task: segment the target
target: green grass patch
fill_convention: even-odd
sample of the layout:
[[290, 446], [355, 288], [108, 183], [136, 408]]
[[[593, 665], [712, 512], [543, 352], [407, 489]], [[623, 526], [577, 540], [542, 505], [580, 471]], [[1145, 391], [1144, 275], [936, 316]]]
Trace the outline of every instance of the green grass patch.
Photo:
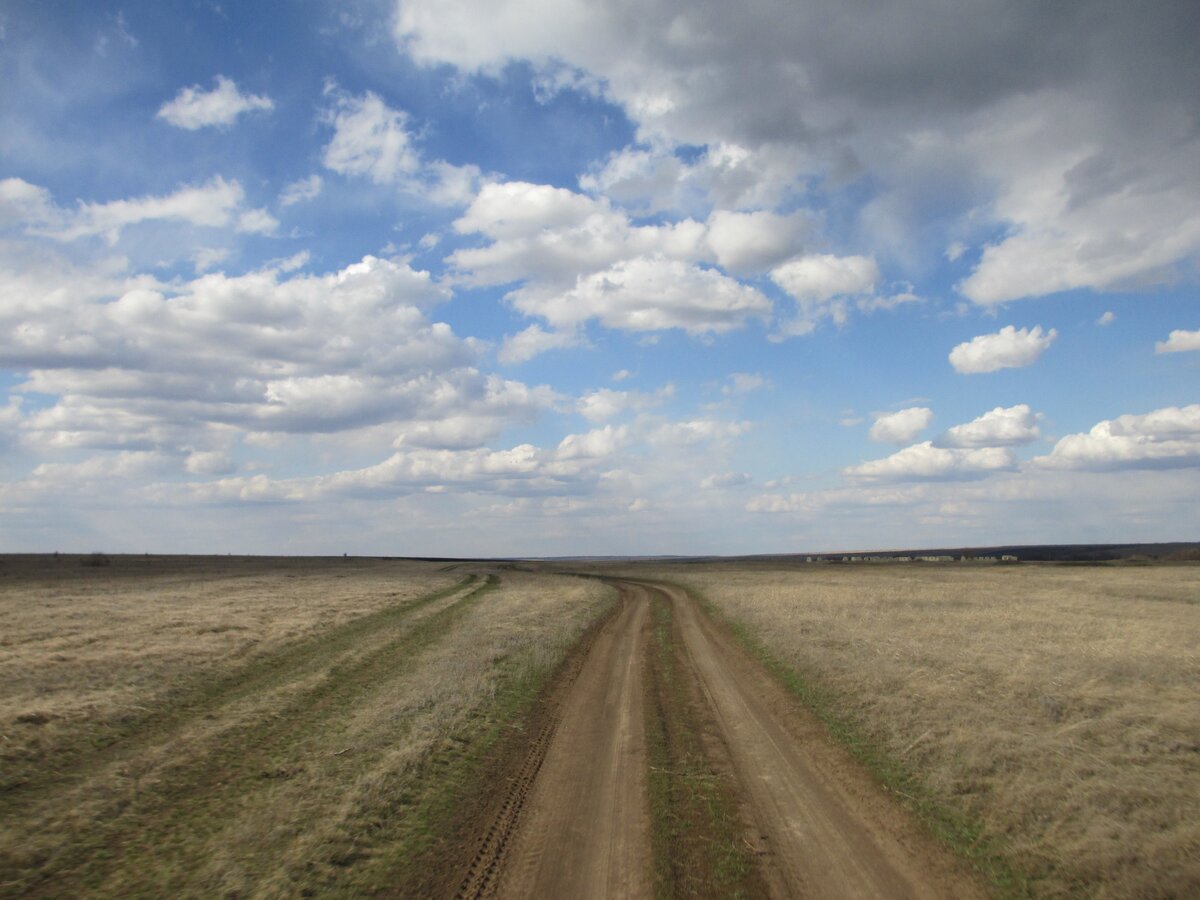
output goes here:
[[678, 837], [679, 823], [674, 814], [674, 793], [665, 722], [668, 712], [664, 707], [662, 682], [669, 676], [663, 673], [664, 663], [670, 668], [671, 643], [669, 609], [665, 624], [660, 602], [653, 605], [654, 621], [652, 659], [650, 667], [652, 688], [646, 718], [647, 753], [650, 769], [648, 777], [648, 792], [652, 831], [655, 887], [655, 897], [668, 898], [677, 896], [676, 870], [672, 857]]

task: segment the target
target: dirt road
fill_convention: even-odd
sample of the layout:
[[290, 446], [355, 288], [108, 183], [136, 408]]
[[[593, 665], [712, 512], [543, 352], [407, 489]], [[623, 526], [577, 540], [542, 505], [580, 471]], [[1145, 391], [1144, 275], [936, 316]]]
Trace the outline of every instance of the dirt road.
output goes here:
[[833, 746], [817, 720], [800, 709], [782, 687], [721, 630], [679, 588], [665, 587], [694, 670], [710, 703], [732, 760], [749, 823], [763, 844], [766, 880], [776, 896], [924, 898], [977, 896], [978, 889], [843, 751]]
[[652, 603], [670, 604], [673, 631], [686, 675], [699, 685], [702, 700], [695, 725], [720, 745], [712, 754], [714, 769], [735, 785], [745, 844], [753, 849], [769, 894], [780, 897], [980, 897], [978, 886], [823, 731], [822, 727], [753, 659], [681, 589], [647, 583], [619, 582], [622, 607], [596, 638], [574, 682], [561, 695], [555, 723], [532, 745], [523, 772], [515, 774], [511, 797], [459, 896], [544, 897], [651, 897], [654, 893], [654, 855], [647, 783], [645, 678]]
[[652, 896], [652, 851], [646, 793], [647, 764], [642, 674], [648, 630], [649, 599], [645, 591], [624, 591], [620, 609], [593, 640], [588, 655], [561, 700], [550, 725], [534, 738], [521, 771], [513, 775], [513, 787], [461, 887], [458, 896], [597, 898]]

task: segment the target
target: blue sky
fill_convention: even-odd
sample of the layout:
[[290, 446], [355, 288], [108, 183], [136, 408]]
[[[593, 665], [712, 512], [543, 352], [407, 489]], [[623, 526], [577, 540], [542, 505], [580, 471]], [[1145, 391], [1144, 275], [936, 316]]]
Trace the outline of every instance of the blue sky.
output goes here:
[[633, 16], [624, 4], [571, 0], [197, 3], [6, 3], [0, 11], [0, 389], [0, 546], [7, 550], [504, 555], [792, 552], [992, 543], [1191, 539], [1200, 523], [1200, 100], [1195, 5], [901, 1], [854, 10], [839, 2], [641, 3]]

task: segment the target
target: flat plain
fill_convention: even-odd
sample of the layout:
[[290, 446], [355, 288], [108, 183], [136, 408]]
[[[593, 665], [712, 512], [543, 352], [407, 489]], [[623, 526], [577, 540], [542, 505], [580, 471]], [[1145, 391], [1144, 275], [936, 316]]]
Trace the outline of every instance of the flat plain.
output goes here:
[[514, 896], [566, 891], [573, 896], [1027, 896], [1186, 896], [1200, 892], [1200, 567], [727, 562], [525, 563], [397, 560], [69, 557], [0, 557], [0, 896]]
[[1009, 891], [1040, 896], [1175, 897], [1200, 895], [1200, 566], [925, 563], [792, 564], [764, 563], [648, 565], [642, 576], [674, 581], [710, 603], [764, 659], [771, 661], [860, 755], [939, 831], [966, 853], [1008, 869]]
[[416, 863], [427, 859], [444, 803], [478, 763], [478, 753], [536, 691], [591, 619], [603, 611], [609, 591], [596, 582], [487, 568], [389, 560], [113, 557], [108, 566], [89, 566], [87, 558], [6, 558], [0, 572], [0, 684], [0, 892], [7, 896], [242, 896], [357, 895], [406, 884]]

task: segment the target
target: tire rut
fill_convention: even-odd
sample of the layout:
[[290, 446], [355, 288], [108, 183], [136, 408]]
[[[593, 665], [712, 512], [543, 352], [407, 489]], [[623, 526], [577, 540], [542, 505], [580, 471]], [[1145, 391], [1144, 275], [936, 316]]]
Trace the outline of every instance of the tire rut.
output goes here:
[[[498, 814], [487, 828], [456, 898], [546, 896], [647, 898], [655, 894], [653, 871], [668, 871], [677, 859], [652, 860], [648, 805], [649, 762], [645, 734], [624, 724], [649, 701], [661, 717], [665, 735], [693, 733], [673, 746], [700, 748], [679, 777], [700, 775], [720, 781], [736, 813], [722, 823], [751, 851], [758, 874], [744, 876], [740, 891], [748, 896], [828, 896], [874, 898], [971, 898], [983, 895], [976, 881], [868, 776], [802, 707], [683, 590], [667, 584], [606, 578], [621, 591], [623, 608], [595, 642], [555, 716], [533, 738]], [[650, 654], [650, 598], [669, 605], [682, 698], [665, 703], [648, 688], [653, 679], [660, 696], [663, 686]], [[721, 896], [723, 889], [716, 882], [718, 843], [689, 833], [657, 844], [659, 856], [708, 843], [713, 859], [704, 861], [712, 876], [690, 877], [658, 887], [668, 895]], [[709, 826], [687, 790], [666, 790], [666, 820], [703, 830]]]
[[517, 773], [494, 821], [489, 828], [463, 882], [454, 895], [459, 900], [474, 900], [494, 895], [497, 880], [512, 836], [516, 828], [561, 717], [557, 710], [542, 727], [537, 735], [530, 743], [528, 754]]
[[828, 896], [874, 898], [980, 897], [979, 887], [942, 846], [935, 843], [841, 748], [836, 747], [812, 714], [800, 708], [789, 694], [680, 588], [659, 584], [653, 588], [671, 599], [692, 667], [721, 731], [754, 832], [746, 837], [749, 843], [765, 847], [760, 858], [772, 896]]
[[50, 774], [17, 780], [0, 779], [0, 819], [19, 813], [37, 801], [38, 795], [83, 783], [102, 768], [138, 752], [197, 721], [247, 697], [255, 697], [319, 669], [338, 656], [354, 651], [373, 635], [395, 628], [439, 601], [471, 588], [479, 578], [470, 574], [452, 586], [387, 607], [352, 620], [330, 630], [282, 648], [268, 656], [250, 662], [208, 684], [200, 684], [168, 693], [142, 714], [125, 717], [114, 723], [107, 733], [92, 736], [85, 745], [56, 747], [56, 767]]
[[[203, 820], [210, 809], [219, 819], [219, 810], [229, 798], [263, 787], [277, 771], [286, 772], [293, 747], [316, 727], [350, 707], [363, 692], [381, 689], [386, 683], [412, 669], [420, 652], [436, 644], [456, 620], [467, 613], [477, 600], [499, 583], [498, 577], [490, 574], [483, 583], [467, 582], [471, 589], [437, 609], [436, 603], [461, 591], [441, 592], [407, 605], [398, 625], [408, 624], [409, 616], [436, 607], [400, 635], [341, 666], [335, 665], [323, 680], [290, 701], [287, 707], [229, 734], [214, 735], [215, 742], [163, 774], [154, 792], [128, 800], [117, 799], [101, 820], [105, 824], [62, 844], [46, 861], [48, 870], [34, 876], [23, 889], [28, 896], [61, 895], [77, 882], [78, 867], [87, 859], [87, 881], [102, 884], [107, 866], [101, 852], [105, 847], [122, 846], [122, 866], [129, 866], [128, 854], [155, 853], [155, 835], [176, 833], [186, 822]], [[50, 803], [61, 805], [61, 798], [52, 797]]]
[[582, 898], [603, 896], [648, 897], [652, 886], [649, 816], [646, 804], [645, 778], [647, 773], [641, 677], [649, 627], [648, 602], [643, 591], [621, 588], [621, 607], [597, 633], [576, 675], [561, 687], [557, 710], [534, 738], [495, 817], [487, 829], [455, 896], [462, 898], [546, 896]]

